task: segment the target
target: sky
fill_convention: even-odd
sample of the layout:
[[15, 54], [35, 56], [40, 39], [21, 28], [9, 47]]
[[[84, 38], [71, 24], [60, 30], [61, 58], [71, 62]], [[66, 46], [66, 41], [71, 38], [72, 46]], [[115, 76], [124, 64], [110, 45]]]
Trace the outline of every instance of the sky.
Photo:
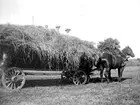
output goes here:
[[[140, 58], [140, 48], [138, 47], [140, 44], [139, 39], [140, 41], [139, 35], [140, 37], [140, 0], [0, 0], [0, 24], [6, 23], [17, 24], [26, 25], [28, 24], [41, 25], [43, 26], [48, 25], [49, 28], [55, 28], [56, 24], [61, 26], [60, 31], [60, 33], [65, 33], [65, 28], [70, 28], [71, 30], [72, 31], [68, 34], [74, 36], [75, 36], [83, 40], [91, 41], [97, 44], [98, 42], [110, 37], [118, 39], [122, 48], [123, 48], [128, 45], [130, 46], [135, 54], [136, 58]], [[34, 18], [34, 23], [33, 20], [33, 16]]]

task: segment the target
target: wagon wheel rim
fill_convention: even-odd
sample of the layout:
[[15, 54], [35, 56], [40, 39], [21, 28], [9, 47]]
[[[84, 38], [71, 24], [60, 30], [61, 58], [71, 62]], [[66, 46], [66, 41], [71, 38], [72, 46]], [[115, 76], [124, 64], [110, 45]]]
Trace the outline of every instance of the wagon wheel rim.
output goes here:
[[9, 90], [18, 90], [22, 88], [24, 86], [25, 82], [25, 75], [20, 69], [16, 68], [12, 68], [10, 69], [6, 72], [3, 74], [2, 79], [2, 83], [5, 88]]
[[88, 79], [87, 80], [87, 75], [84, 71], [80, 70], [76, 72], [75, 73], [73, 77], [73, 83], [76, 85], [81, 85], [86, 84], [86, 83]]

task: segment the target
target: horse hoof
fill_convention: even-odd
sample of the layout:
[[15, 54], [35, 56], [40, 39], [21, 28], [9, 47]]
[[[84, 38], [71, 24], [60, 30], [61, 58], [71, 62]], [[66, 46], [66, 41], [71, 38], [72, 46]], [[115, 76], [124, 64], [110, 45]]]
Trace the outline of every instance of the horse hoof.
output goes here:
[[101, 83], [103, 83], [103, 79], [102, 78]]
[[121, 79], [118, 79], [118, 82], [121, 82]]
[[111, 81], [107, 80], [107, 84], [111, 83], [109, 82]]
[[109, 80], [112, 80], [112, 78], [109, 78]]

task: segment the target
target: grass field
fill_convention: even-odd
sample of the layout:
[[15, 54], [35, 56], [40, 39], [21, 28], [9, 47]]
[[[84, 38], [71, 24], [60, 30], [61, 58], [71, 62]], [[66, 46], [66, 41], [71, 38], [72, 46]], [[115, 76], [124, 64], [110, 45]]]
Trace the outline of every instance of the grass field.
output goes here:
[[[25, 85], [23, 89], [17, 92], [9, 92], [2, 88], [0, 88], [0, 105], [140, 105], [140, 65], [139, 67], [133, 66], [135, 67], [126, 67], [123, 76], [123, 81], [119, 83], [119, 82], [116, 81], [116, 78], [113, 78], [113, 82], [112, 82], [108, 84], [105, 82], [100, 84], [99, 73], [100, 72], [96, 72], [95, 78], [93, 75], [89, 84], [77, 86], [73, 85], [71, 82], [67, 81], [60, 82], [60, 76], [56, 76], [54, 79], [50, 78], [44, 79], [47, 77], [35, 76], [27, 76], [28, 80]], [[117, 76], [117, 72], [116, 70], [112, 70], [112, 77], [116, 77]], [[42, 79], [42, 80], [39, 79], [43, 78]]]

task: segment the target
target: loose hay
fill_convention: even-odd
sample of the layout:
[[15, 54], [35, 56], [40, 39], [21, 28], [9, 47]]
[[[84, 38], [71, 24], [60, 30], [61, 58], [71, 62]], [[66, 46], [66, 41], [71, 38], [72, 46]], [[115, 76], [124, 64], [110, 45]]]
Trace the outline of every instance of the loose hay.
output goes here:
[[2, 52], [6, 52], [8, 55], [8, 62], [9, 60], [8, 66], [13, 66], [25, 68], [32, 68], [36, 69], [41, 68], [41, 69], [58, 70], [64, 70], [62, 69], [69, 70], [76, 70], [79, 68], [81, 55], [85, 54], [88, 58], [94, 59], [93, 55], [95, 55], [97, 51], [92, 42], [85, 41], [78, 39], [78, 38], [66, 35], [63, 35], [53, 29], [47, 29], [43, 27], [39, 26], [25, 25], [23, 26], [19, 25], [3, 24], [1, 25], [0, 26], [0, 47], [1, 55], [2, 57]]

